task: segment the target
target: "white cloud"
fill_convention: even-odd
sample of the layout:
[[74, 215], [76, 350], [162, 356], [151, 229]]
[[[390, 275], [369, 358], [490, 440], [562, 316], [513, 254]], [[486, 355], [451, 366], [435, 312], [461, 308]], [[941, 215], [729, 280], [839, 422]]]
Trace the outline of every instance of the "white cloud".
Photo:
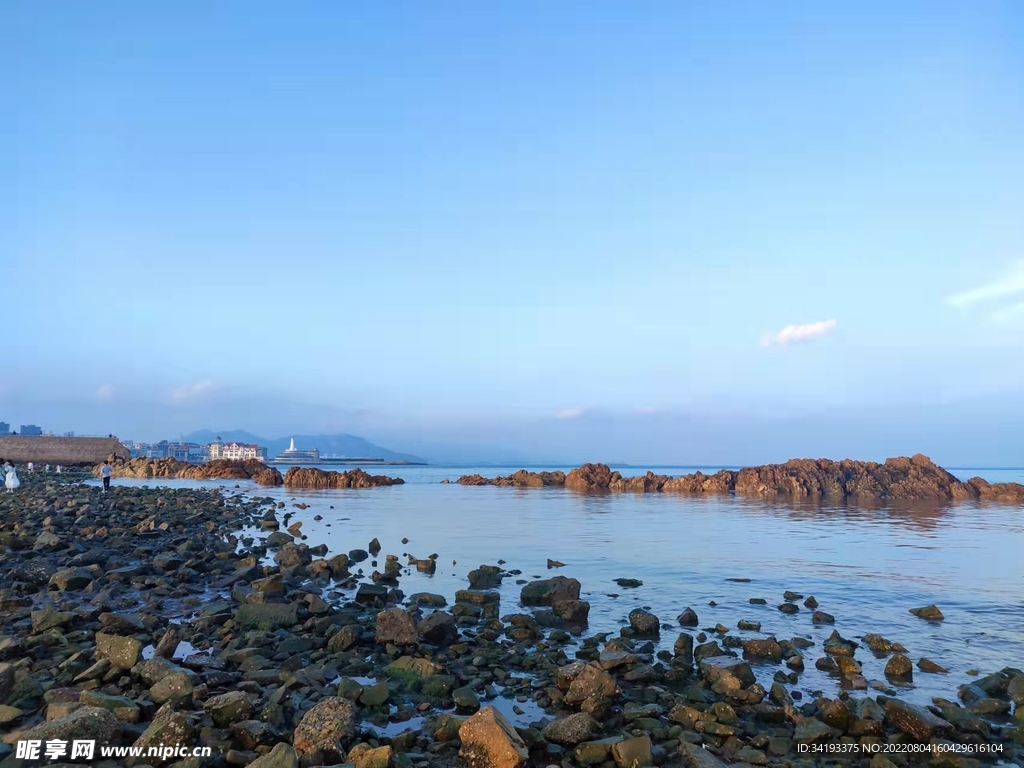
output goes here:
[[1024, 317], [1024, 302], [1003, 307], [991, 313], [987, 318], [990, 323], [999, 325], [1006, 324], [1013, 322]]
[[560, 410], [556, 413], [556, 419], [562, 420], [579, 418], [581, 416], [585, 413], [585, 409], [582, 407], [573, 407]]
[[658, 413], [658, 409], [654, 407], [646, 406], [636, 407], [635, 412], [640, 415], [652, 415]]
[[946, 302], [951, 306], [958, 308], [964, 308], [1024, 293], [1024, 260], [1020, 260], [1012, 267], [1008, 273], [995, 281], [948, 297]]
[[172, 400], [176, 403], [185, 403], [194, 401], [200, 398], [211, 390], [213, 386], [212, 380], [204, 380], [191, 384], [175, 388], [172, 392]]
[[762, 339], [761, 346], [784, 346], [797, 342], [801, 342], [825, 336], [831, 333], [836, 329], [837, 323], [836, 318], [807, 324], [789, 325], [780, 331], [766, 336]]
[[115, 390], [112, 384], [108, 383], [104, 383], [98, 388], [95, 394], [96, 400], [103, 402], [108, 402], [113, 400], [115, 396]]

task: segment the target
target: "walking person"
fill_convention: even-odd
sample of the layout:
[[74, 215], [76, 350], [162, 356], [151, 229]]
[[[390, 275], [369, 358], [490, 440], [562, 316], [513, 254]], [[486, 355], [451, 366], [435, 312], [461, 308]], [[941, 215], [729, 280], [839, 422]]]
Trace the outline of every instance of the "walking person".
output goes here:
[[101, 469], [101, 475], [103, 483], [103, 493], [109, 492], [112, 469], [108, 458], [104, 463]]
[[13, 493], [14, 490], [20, 486], [20, 482], [17, 476], [15, 467], [12, 465], [6, 465], [5, 480], [4, 484], [7, 493]]

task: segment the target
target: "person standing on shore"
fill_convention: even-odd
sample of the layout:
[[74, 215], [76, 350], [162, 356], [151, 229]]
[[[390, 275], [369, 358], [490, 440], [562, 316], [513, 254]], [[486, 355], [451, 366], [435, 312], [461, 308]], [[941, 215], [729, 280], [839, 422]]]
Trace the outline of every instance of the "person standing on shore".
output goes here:
[[101, 469], [101, 475], [103, 483], [103, 493], [109, 492], [112, 469], [108, 458], [104, 463]]
[[7, 493], [13, 493], [14, 490], [20, 486], [20, 482], [17, 476], [15, 467], [12, 465], [5, 465], [6, 469], [5, 476], [5, 486]]

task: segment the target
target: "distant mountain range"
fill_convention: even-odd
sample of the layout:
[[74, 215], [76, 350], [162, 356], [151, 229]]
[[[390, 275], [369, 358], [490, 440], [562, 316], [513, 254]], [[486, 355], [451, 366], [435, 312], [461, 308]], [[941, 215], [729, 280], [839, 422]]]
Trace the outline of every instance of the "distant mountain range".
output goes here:
[[293, 436], [296, 448], [306, 450], [317, 448], [322, 456], [335, 456], [359, 458], [379, 458], [386, 461], [401, 462], [424, 462], [422, 458], [414, 455], [396, 452], [374, 444], [363, 438], [345, 433], [330, 435], [297, 435], [273, 439], [267, 439], [242, 430], [226, 430], [217, 432], [209, 430], [200, 430], [184, 436], [185, 441], [206, 445], [218, 437], [227, 442], [253, 443], [266, 446], [271, 459], [288, 448]]

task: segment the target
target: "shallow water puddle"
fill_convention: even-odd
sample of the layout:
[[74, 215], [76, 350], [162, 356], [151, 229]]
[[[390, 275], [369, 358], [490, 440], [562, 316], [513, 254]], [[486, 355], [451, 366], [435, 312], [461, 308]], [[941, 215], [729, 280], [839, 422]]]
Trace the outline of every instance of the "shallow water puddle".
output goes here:
[[[193, 645], [186, 641], [182, 640], [178, 644], [171, 658], [179, 660], [183, 660], [189, 656], [196, 654], [197, 650]], [[155, 654], [155, 645], [148, 645], [143, 648], [141, 653], [144, 660], [149, 660], [153, 658]]]

